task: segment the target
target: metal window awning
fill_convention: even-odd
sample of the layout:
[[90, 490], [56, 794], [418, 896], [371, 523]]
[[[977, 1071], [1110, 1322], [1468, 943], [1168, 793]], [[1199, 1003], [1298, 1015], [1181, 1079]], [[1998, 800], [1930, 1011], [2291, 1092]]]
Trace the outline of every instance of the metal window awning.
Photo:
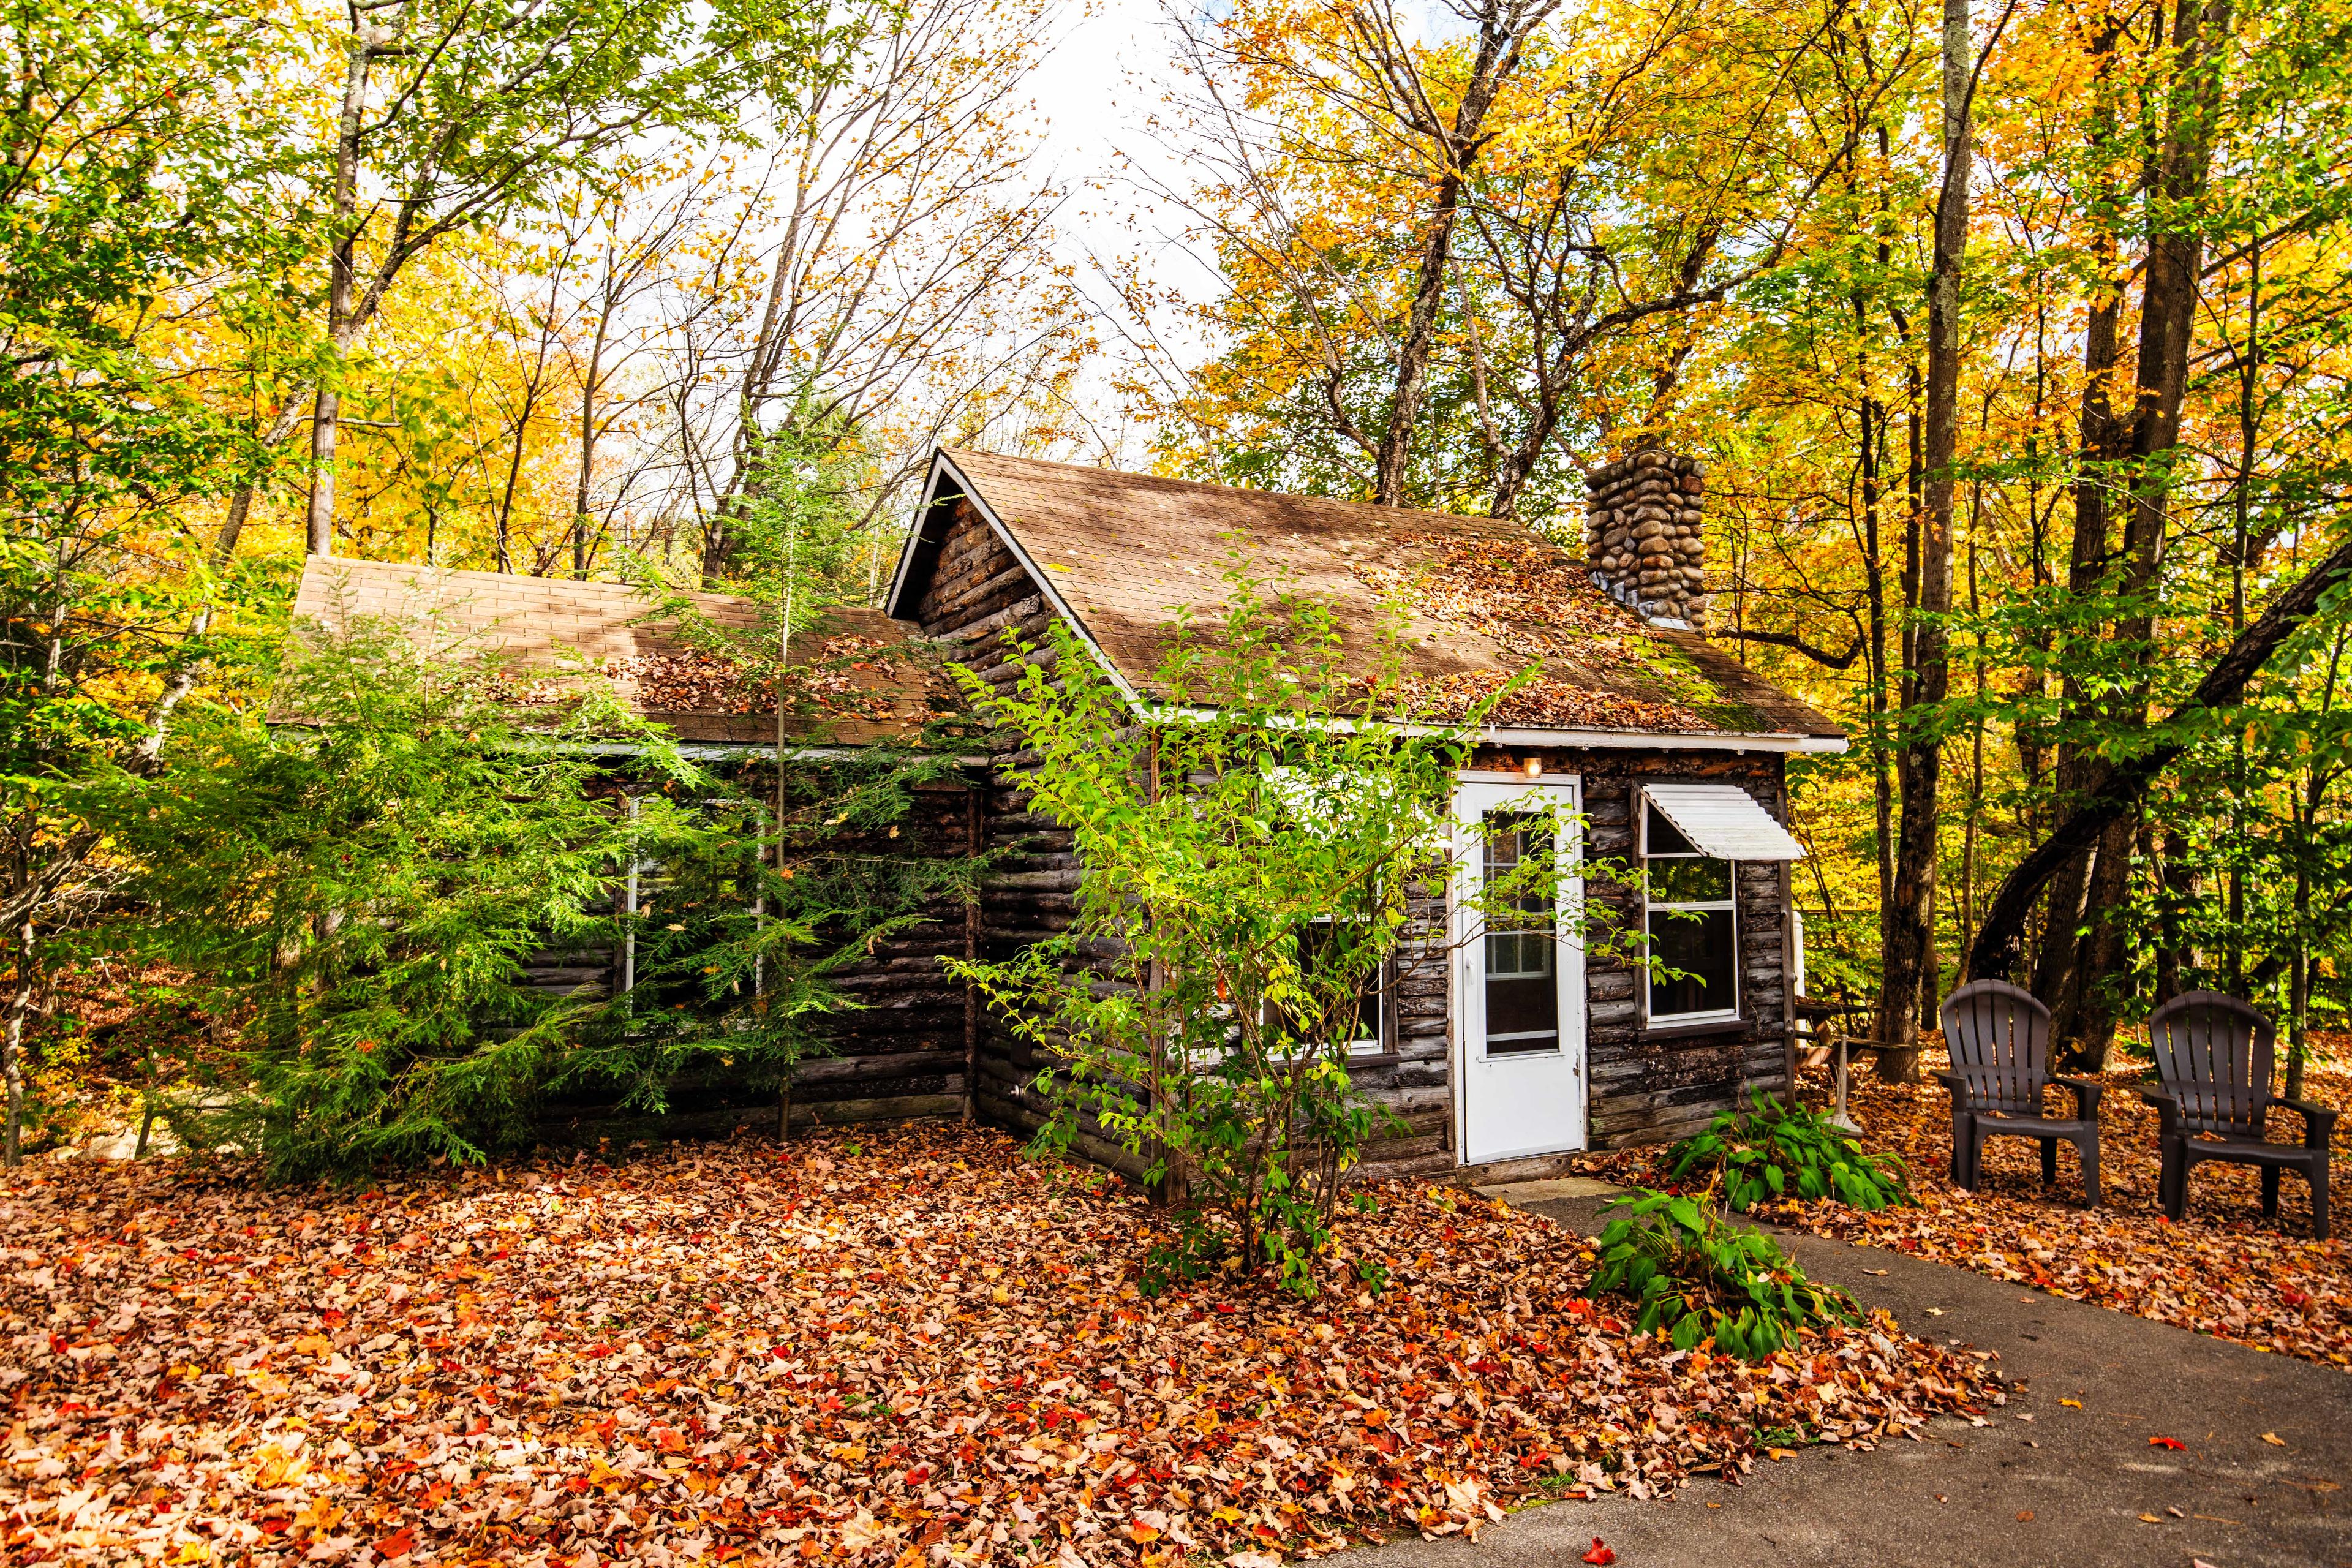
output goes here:
[[1804, 848], [1743, 789], [1730, 785], [1655, 784], [1643, 788], [1649, 803], [1697, 849], [1708, 856], [1734, 861], [1787, 861], [1804, 858]]

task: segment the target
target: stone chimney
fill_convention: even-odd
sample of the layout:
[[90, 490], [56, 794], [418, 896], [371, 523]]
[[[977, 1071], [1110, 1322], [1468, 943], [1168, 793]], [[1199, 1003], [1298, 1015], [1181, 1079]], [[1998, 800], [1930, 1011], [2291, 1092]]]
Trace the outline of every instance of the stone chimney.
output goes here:
[[1703, 630], [1707, 603], [1702, 525], [1705, 465], [1693, 458], [1647, 448], [1602, 466], [1589, 476], [1587, 550], [1594, 582], [1614, 598], [1649, 619]]

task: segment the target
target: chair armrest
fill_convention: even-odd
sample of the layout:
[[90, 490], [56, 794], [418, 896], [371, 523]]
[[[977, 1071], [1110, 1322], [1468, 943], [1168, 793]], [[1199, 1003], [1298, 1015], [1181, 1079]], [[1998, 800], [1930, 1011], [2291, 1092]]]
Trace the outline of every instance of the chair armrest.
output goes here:
[[2144, 1101], [2158, 1110], [2160, 1121], [2159, 1135], [2171, 1135], [2179, 1131], [2180, 1116], [2179, 1100], [2169, 1092], [2136, 1087], [2136, 1091]]
[[2333, 1127], [2340, 1113], [2332, 1109], [2306, 1100], [2281, 1097], [2273, 1100], [2272, 1103], [2293, 1110], [2302, 1116], [2305, 1123], [2305, 1147], [2313, 1149], [2328, 1147]]
[[2098, 1119], [2100, 1100], [2107, 1086], [2102, 1081], [2065, 1077], [2053, 1077], [2052, 1081], [2069, 1089], [2074, 1097], [2077, 1119], [2095, 1121]]
[[1966, 1080], [1962, 1076], [1954, 1072], [1946, 1071], [1934, 1074], [1939, 1083], [1952, 1095], [1955, 1110], [1970, 1110], [1970, 1096]]

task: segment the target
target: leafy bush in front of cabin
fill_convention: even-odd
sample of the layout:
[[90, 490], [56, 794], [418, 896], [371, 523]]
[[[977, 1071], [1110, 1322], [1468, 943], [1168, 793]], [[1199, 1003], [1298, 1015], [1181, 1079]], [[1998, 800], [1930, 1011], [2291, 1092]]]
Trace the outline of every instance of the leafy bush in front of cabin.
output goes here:
[[1718, 1113], [1706, 1131], [1675, 1143], [1669, 1151], [1669, 1176], [1679, 1184], [1704, 1174], [1707, 1192], [1719, 1191], [1731, 1210], [1744, 1212], [1759, 1203], [1786, 1198], [1809, 1200], [1833, 1197], [1855, 1208], [1873, 1211], [1912, 1203], [1899, 1156], [1866, 1152], [1859, 1141], [1805, 1106], [1788, 1106], [1759, 1090], [1752, 1095], [1752, 1108]]
[[[1367, 657], [1326, 604], [1263, 578], [1237, 555], [1222, 614], [1172, 634], [1146, 713], [1102, 670], [1094, 649], [1057, 624], [1049, 651], [1013, 639], [1022, 677], [1009, 689], [961, 673], [980, 716], [1008, 732], [999, 750], [1024, 752], [1026, 809], [1068, 831], [1083, 877], [1072, 929], [1002, 962], [950, 963], [1046, 1062], [1032, 1086], [1052, 1112], [1039, 1141], [1047, 1148], [1110, 1144], [1171, 1197], [1178, 1236], [1155, 1255], [1154, 1286], [1227, 1267], [1272, 1271], [1286, 1289], [1311, 1294], [1342, 1176], [1391, 1117], [1355, 1087], [1356, 1045], [1380, 1036], [1416, 964], [1441, 984], [1450, 941], [1438, 917], [1454, 856], [1483, 852], [1448, 821], [1448, 805], [1480, 722], [1510, 687], [1457, 710], [1415, 700], [1391, 644]], [[1531, 794], [1513, 829], [1532, 846], [1465, 907], [1524, 921], [1539, 888], [1548, 919], [1559, 832], [1538, 829], [1568, 813], [1558, 795]], [[1622, 952], [1626, 941], [1595, 924], [1587, 944]]]
[[1662, 1334], [1678, 1349], [1690, 1350], [1711, 1339], [1718, 1352], [1748, 1361], [1759, 1361], [1794, 1342], [1801, 1331], [1833, 1323], [1858, 1324], [1864, 1321], [1859, 1306], [1836, 1288], [1811, 1282], [1768, 1235], [1734, 1226], [1696, 1198], [1639, 1188], [1610, 1205], [1616, 1212], [1598, 1239], [1599, 1264], [1586, 1294], [1626, 1297], [1634, 1304], [1636, 1331]]

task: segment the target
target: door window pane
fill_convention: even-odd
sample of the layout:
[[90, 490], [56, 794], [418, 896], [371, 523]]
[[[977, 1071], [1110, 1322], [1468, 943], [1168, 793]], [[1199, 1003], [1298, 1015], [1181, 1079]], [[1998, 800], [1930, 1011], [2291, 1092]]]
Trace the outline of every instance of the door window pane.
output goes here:
[[[1531, 889], [1487, 910], [1485, 946], [1486, 1052], [1490, 1056], [1558, 1051], [1560, 1047], [1556, 957], [1558, 938], [1553, 889], [1548, 886]], [[1511, 878], [1527, 860], [1540, 854], [1543, 836], [1554, 831], [1549, 817], [1497, 812], [1486, 816], [1486, 885], [1491, 889]]]

